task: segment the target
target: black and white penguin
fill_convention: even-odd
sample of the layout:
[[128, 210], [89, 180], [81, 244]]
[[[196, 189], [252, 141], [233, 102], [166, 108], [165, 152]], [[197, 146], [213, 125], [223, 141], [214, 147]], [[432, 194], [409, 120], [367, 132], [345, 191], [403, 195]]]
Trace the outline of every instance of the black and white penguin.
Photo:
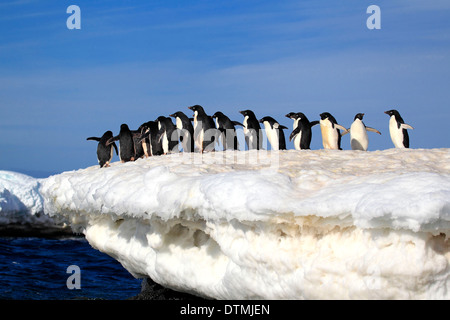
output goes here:
[[168, 153], [179, 152], [177, 147], [178, 143], [178, 133], [175, 126], [172, 121], [170, 117], [161, 116], [154, 120], [158, 122], [159, 135], [162, 143], [164, 154], [170, 154]]
[[133, 138], [134, 145], [135, 149], [135, 159], [142, 158], [146, 155], [143, 143], [141, 141], [141, 132], [138, 128], [138, 130], [130, 130], [132, 134]]
[[334, 149], [341, 150], [341, 132], [338, 130], [342, 130], [346, 133], [348, 133], [347, 129], [337, 123], [336, 119], [328, 112], [320, 113], [321, 120], [320, 121], [320, 125], [322, 136], [323, 147], [326, 149]]
[[310, 145], [312, 137], [312, 132], [311, 128], [319, 123], [319, 121], [314, 121], [310, 122], [306, 116], [302, 112], [296, 113], [291, 112], [285, 115], [287, 117], [294, 120], [293, 129], [292, 133], [290, 135], [289, 140], [294, 139], [294, 146], [296, 150], [310, 149]]
[[389, 127], [390, 135], [393, 143], [396, 148], [409, 148], [409, 137], [407, 129], [413, 129], [413, 127], [409, 125], [404, 123], [404, 121], [397, 110], [393, 109], [394, 110], [385, 111], [384, 113], [390, 116]]
[[247, 144], [248, 150], [258, 150], [262, 149], [261, 144], [262, 140], [260, 136], [262, 134], [260, 124], [253, 111], [249, 110], [242, 110], [244, 111], [239, 111], [244, 117], [243, 125], [245, 140]]
[[217, 130], [214, 123], [212, 117], [208, 116], [201, 105], [195, 105], [187, 108], [191, 109], [194, 113], [193, 125], [194, 129], [194, 140], [196, 145], [200, 152], [214, 151], [216, 138], [217, 138]]
[[161, 138], [159, 134], [158, 121], [148, 121], [140, 126], [141, 131], [141, 135], [140, 139], [143, 144], [145, 141], [148, 156], [154, 156], [161, 155], [164, 153], [162, 145]]
[[366, 126], [363, 121], [364, 113], [359, 113], [354, 116], [354, 121], [351, 126], [348, 130], [350, 133], [350, 141], [352, 150], [356, 150], [367, 151], [369, 142], [368, 138], [367, 131], [375, 132], [381, 135], [381, 132], [373, 128]]
[[107, 141], [111, 138], [113, 137], [113, 133], [110, 131], [106, 131], [101, 138], [95, 137], [89, 137], [85, 140], [92, 140], [97, 141], [99, 142], [97, 148], [97, 154], [98, 162], [100, 166], [100, 168], [105, 167], [109, 167], [111, 161], [114, 153], [113, 148], [113, 146], [115, 150], [117, 155], [118, 155], [118, 151], [117, 146], [114, 141], [111, 144], [107, 145]]
[[183, 112], [179, 111], [169, 115], [174, 118], [175, 118], [176, 122], [176, 127], [178, 130], [179, 138], [182, 144], [183, 152], [194, 152], [194, 129], [191, 120]]
[[239, 145], [236, 132], [235, 125], [243, 126], [244, 125], [236, 121], [232, 121], [225, 115], [222, 112], [218, 111], [211, 117], [215, 120], [216, 126], [220, 133], [222, 140], [223, 150], [239, 150]]
[[283, 130], [288, 128], [282, 125], [280, 125], [273, 117], [267, 116], [259, 120], [259, 122], [264, 124], [266, 134], [269, 141], [271, 145], [272, 150], [286, 150], [286, 146], [285, 137]]
[[115, 141], [119, 140], [119, 155], [121, 162], [135, 161], [135, 148], [134, 144], [133, 135], [129, 128], [127, 124], [121, 124], [119, 135], [111, 138], [107, 142], [107, 146]]

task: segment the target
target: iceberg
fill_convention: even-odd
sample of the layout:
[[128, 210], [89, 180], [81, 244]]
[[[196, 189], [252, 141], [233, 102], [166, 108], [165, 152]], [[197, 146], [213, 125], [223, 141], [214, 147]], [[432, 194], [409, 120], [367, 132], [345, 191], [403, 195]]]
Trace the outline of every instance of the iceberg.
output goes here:
[[450, 149], [389, 149], [367, 152], [344, 150], [229, 151], [205, 153], [182, 153], [151, 157], [127, 163], [113, 162], [109, 168], [91, 167], [55, 175], [41, 181], [40, 192], [43, 196], [45, 213], [52, 217], [64, 218], [76, 232], [83, 233], [91, 246], [115, 258], [136, 278], [148, 278], [170, 289], [212, 299], [450, 299]]
[[63, 235], [72, 232], [66, 227], [61, 225], [52, 218], [44, 214], [44, 201], [39, 191], [40, 184], [39, 179], [17, 172], [0, 170], [0, 234], [4, 236], [15, 236], [19, 235], [36, 236]]

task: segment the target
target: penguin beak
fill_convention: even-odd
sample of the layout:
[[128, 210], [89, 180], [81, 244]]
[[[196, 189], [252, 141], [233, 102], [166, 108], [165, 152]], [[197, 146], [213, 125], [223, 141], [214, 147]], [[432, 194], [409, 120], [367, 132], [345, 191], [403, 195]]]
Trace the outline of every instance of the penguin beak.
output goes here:
[[189, 107], [188, 108], [188, 109], [193, 110], [193, 107], [191, 106]]
[[389, 115], [389, 112], [387, 111], [383, 112], [388, 115]]
[[261, 120], [260, 118], [259, 123], [263, 123], [264, 122], [262, 118]]
[[243, 111], [239, 111], [239, 114], [240, 112], [243, 116], [244, 115]]
[[171, 114], [168, 116], [173, 117], [175, 118], [176, 117], [175, 114]]

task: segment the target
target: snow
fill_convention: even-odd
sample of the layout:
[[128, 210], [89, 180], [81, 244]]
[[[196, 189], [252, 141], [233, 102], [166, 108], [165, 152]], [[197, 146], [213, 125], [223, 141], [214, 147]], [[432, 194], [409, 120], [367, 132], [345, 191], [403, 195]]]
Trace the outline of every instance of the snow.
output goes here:
[[124, 163], [115, 162], [108, 168], [93, 167], [55, 175], [41, 181], [40, 191], [44, 199], [45, 213], [66, 219], [75, 231], [82, 232], [93, 247], [114, 257], [135, 277], [149, 277], [164, 286], [177, 290], [216, 299], [450, 299], [450, 149], [389, 149], [371, 152], [330, 150], [236, 151], [166, 155]]
[[39, 180], [24, 174], [10, 171], [0, 171], [0, 224], [25, 223], [42, 223], [46, 224], [50, 221], [49, 217], [43, 214], [44, 202], [39, 192]]

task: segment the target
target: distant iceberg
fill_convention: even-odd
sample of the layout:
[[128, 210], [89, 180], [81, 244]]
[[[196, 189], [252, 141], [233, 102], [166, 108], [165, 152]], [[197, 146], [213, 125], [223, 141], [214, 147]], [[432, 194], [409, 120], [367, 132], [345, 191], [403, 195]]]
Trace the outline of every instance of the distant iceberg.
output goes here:
[[450, 299], [450, 149], [390, 149], [370, 152], [326, 150], [249, 151], [177, 154], [148, 158], [126, 163], [113, 162], [110, 168], [91, 167], [50, 177], [41, 181], [41, 191], [46, 214], [63, 218], [78, 232], [82, 232], [93, 247], [115, 258], [135, 277], [149, 278], [166, 287], [204, 297], [219, 299]]
[[54, 219], [44, 214], [44, 201], [39, 191], [39, 179], [34, 178], [17, 172], [0, 170], [0, 235], [16, 235], [41, 235], [60, 234], [61, 232], [68, 233], [67, 228], [56, 223]]

